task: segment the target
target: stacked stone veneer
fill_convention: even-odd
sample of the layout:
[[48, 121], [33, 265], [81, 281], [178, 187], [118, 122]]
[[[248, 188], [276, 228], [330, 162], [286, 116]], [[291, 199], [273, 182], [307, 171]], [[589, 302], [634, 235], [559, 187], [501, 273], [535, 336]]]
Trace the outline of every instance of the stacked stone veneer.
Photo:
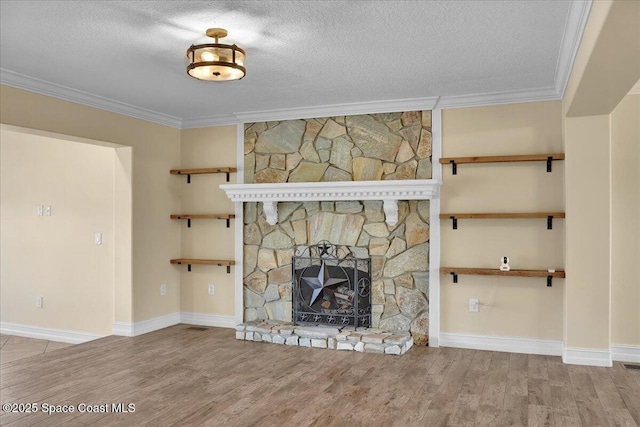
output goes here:
[[252, 321], [236, 326], [236, 338], [240, 340], [271, 343], [284, 345], [364, 352], [369, 353], [400, 355], [406, 353], [413, 345], [413, 339], [408, 332], [389, 333], [378, 329], [360, 328], [356, 331], [352, 328], [341, 328], [306, 326], [297, 326], [289, 322], [267, 321]]
[[[302, 203], [281, 201], [278, 205], [278, 224], [267, 224], [260, 203], [244, 203], [244, 321], [265, 320], [292, 321], [292, 258], [295, 246], [313, 245], [325, 240], [337, 245], [348, 245], [356, 257], [372, 257], [372, 327], [388, 331], [406, 331], [411, 333], [416, 344], [423, 345], [428, 342], [429, 201], [399, 201], [398, 223], [392, 227], [386, 224], [381, 201], [349, 201], [323, 202], [312, 201]], [[410, 112], [339, 117], [245, 124], [245, 182], [307, 182], [431, 178], [431, 111]]]
[[404, 179], [427, 179], [432, 177], [431, 150], [432, 144], [431, 121], [431, 111], [414, 111], [410, 112], [346, 116], [290, 121], [245, 124], [245, 183], [319, 182], [324, 181], [346, 181]]

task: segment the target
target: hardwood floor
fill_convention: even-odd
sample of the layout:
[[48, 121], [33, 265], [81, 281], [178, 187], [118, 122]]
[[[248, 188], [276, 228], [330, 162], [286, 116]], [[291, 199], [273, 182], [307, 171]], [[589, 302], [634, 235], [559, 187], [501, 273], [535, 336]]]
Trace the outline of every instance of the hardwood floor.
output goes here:
[[[551, 426], [640, 426], [640, 371], [627, 370], [617, 362], [612, 369], [564, 365], [559, 357], [553, 357], [443, 348], [415, 347], [400, 357], [236, 341], [233, 330], [213, 328], [202, 331], [190, 330], [187, 325], [178, 325], [134, 338], [110, 337], [3, 364], [0, 370], [0, 399], [2, 403], [28, 403], [75, 406], [76, 412], [49, 415], [39, 412], [34, 414], [0, 413], [0, 426], [296, 426], [490, 426], [510, 425]], [[135, 413], [78, 413], [80, 403], [92, 405], [135, 404]]]

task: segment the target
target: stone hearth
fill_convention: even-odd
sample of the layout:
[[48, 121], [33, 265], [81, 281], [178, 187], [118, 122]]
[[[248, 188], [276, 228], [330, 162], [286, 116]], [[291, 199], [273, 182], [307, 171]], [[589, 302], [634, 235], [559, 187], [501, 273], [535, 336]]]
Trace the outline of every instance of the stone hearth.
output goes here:
[[405, 354], [413, 345], [413, 339], [409, 332], [387, 332], [381, 329], [367, 328], [359, 328], [355, 331], [353, 327], [337, 327], [297, 326], [290, 322], [268, 321], [251, 321], [236, 326], [236, 338], [240, 340], [278, 344], [283, 345], [363, 352], [368, 353], [399, 355]]

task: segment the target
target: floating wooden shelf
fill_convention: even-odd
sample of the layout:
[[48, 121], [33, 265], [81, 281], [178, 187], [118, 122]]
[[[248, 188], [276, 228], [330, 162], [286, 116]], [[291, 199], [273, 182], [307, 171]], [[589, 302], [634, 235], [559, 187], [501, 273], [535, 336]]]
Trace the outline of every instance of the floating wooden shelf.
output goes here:
[[191, 183], [190, 182], [191, 175], [201, 174], [205, 174], [226, 173], [226, 181], [229, 182], [230, 178], [230, 173], [234, 173], [237, 172], [237, 168], [229, 167], [221, 167], [219, 168], [204, 168], [182, 169], [174, 169], [170, 170], [170, 174], [175, 175], [187, 175], [187, 183]]
[[228, 229], [230, 226], [230, 220], [235, 218], [235, 214], [174, 214], [169, 216], [172, 219], [187, 220], [187, 227], [191, 227], [191, 219], [215, 219], [226, 220], [226, 225]]
[[457, 219], [507, 219], [511, 218], [516, 219], [539, 218], [547, 218], [547, 229], [552, 229], [552, 218], [565, 218], [565, 213], [561, 212], [539, 212], [535, 213], [441, 213], [439, 218], [444, 219], [451, 218], [453, 229], [457, 229]]
[[551, 172], [551, 165], [553, 160], [564, 160], [565, 156], [564, 153], [554, 153], [550, 154], [515, 155], [499, 156], [486, 156], [464, 157], [450, 157], [442, 158], [438, 161], [442, 164], [452, 164], [452, 174], [457, 175], [457, 164], [474, 163], [491, 163], [514, 162], [541, 161], [547, 161], [547, 172]]
[[170, 260], [170, 264], [176, 264], [180, 265], [185, 264], [188, 266], [188, 271], [191, 271], [191, 265], [199, 264], [202, 265], [208, 265], [227, 266], [227, 273], [230, 273], [230, 267], [236, 264], [234, 260], [221, 260], [199, 259], [192, 259], [180, 258], [178, 259], [174, 259]]
[[552, 278], [565, 278], [565, 270], [557, 270], [554, 272], [550, 272], [546, 270], [520, 270], [500, 271], [499, 269], [479, 268], [446, 267], [445, 267], [440, 267], [440, 274], [451, 274], [453, 277], [453, 282], [457, 284], [457, 275], [475, 275], [498, 276], [532, 277], [547, 277], [547, 286], [551, 287]]

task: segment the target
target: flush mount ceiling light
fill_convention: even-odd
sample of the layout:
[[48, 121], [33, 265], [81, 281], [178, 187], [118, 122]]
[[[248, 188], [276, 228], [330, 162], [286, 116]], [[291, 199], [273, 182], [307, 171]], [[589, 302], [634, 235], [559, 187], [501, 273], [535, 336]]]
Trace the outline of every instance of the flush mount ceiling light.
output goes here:
[[207, 36], [215, 39], [214, 43], [195, 45], [190, 46], [187, 52], [187, 56], [190, 62], [187, 67], [187, 71], [190, 76], [200, 80], [215, 81], [228, 81], [241, 79], [245, 76], [246, 72], [244, 65], [245, 55], [245, 51], [236, 45], [219, 44], [218, 40], [227, 36], [227, 30], [220, 28], [211, 28], [206, 31]]

